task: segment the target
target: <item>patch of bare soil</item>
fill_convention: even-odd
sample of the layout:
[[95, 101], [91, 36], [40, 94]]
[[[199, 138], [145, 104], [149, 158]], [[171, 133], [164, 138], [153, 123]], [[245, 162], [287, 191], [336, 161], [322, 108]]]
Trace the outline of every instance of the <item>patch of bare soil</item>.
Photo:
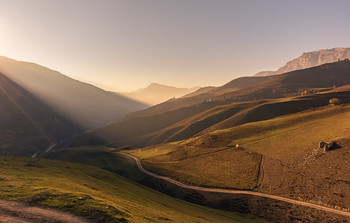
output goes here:
[[92, 222], [80, 217], [74, 216], [74, 215], [57, 210], [40, 207], [30, 205], [26, 203], [13, 201], [6, 201], [0, 200], [0, 222], [13, 223], [43, 223], [41, 222], [50, 223], [87, 223]]

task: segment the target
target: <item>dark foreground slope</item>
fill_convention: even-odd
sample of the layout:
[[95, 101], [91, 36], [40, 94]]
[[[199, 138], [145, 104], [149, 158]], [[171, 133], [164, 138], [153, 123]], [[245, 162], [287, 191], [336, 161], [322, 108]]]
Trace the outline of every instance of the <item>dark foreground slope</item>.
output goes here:
[[79, 127], [57, 113], [52, 109], [43, 103], [30, 93], [12, 81], [4, 75], [0, 73], [0, 154], [5, 155], [32, 155], [39, 150], [45, 149], [52, 144], [70, 135], [81, 131]]
[[4, 57], [0, 57], [0, 72], [1, 72], [36, 96], [68, 118], [87, 128], [97, 128], [117, 119], [120, 115], [124, 115], [131, 112], [146, 108], [144, 104], [132, 100], [118, 94], [105, 91], [92, 85], [75, 80], [60, 73], [36, 64], [18, 61]]

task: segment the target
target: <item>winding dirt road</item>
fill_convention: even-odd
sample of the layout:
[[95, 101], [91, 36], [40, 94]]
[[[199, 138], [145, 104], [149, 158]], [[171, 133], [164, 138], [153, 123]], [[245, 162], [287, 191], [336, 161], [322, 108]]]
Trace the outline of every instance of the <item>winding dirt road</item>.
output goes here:
[[49, 223], [90, 223], [91, 221], [73, 215], [62, 211], [34, 206], [22, 202], [12, 201], [6, 201], [0, 200], [0, 222], [13, 223], [44, 223], [42, 222]]
[[348, 212], [336, 209], [315, 204], [307, 202], [295, 200], [288, 198], [257, 192], [251, 191], [237, 190], [231, 189], [209, 188], [197, 186], [189, 185], [175, 180], [168, 177], [158, 175], [143, 168], [140, 159], [132, 155], [120, 152], [116, 152], [119, 154], [124, 155], [135, 160], [136, 163], [139, 170], [155, 178], [162, 179], [179, 186], [185, 188], [200, 191], [219, 193], [234, 194], [243, 194], [264, 197], [289, 203], [312, 208], [328, 212], [345, 216], [350, 218], [350, 213]]

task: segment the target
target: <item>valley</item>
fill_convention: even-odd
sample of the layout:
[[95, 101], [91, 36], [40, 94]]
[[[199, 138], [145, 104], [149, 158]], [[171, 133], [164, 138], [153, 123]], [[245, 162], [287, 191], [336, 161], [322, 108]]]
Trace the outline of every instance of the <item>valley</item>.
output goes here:
[[[280, 75], [256, 82], [249, 79], [253, 85], [241, 89], [221, 88], [217, 96], [197, 95], [176, 99], [130, 114], [115, 123], [93, 131], [87, 131], [67, 137], [45, 151], [38, 153], [39, 157], [79, 163], [103, 169], [113, 175], [117, 174], [173, 197], [214, 208], [242, 213], [276, 223], [281, 217], [287, 221], [305, 220], [310, 221], [346, 222], [349, 217], [349, 204], [346, 163], [349, 146], [350, 90], [347, 81], [348, 62], [344, 61]], [[306, 79], [300, 85], [294, 85], [301, 76], [313, 79], [314, 72], [320, 75], [320, 71], [336, 78], [336, 82], [327, 83], [320, 77], [311, 86]], [[319, 147], [321, 141], [336, 141], [340, 148], [323, 153]], [[104, 199], [103, 194], [86, 191], [89, 196]], [[252, 100], [248, 96], [253, 92], [259, 92], [261, 98]], [[330, 103], [331, 98], [336, 98], [342, 103], [335, 105]], [[81, 215], [80, 210], [70, 209], [59, 208]], [[27, 199], [17, 191], [16, 199], [23, 200]], [[276, 90], [273, 96], [267, 93], [269, 88]], [[49, 201], [37, 203], [54, 207]], [[129, 214], [125, 216], [126, 221], [133, 221]], [[223, 89], [228, 90], [222, 96]], [[47, 161], [39, 159], [38, 163]], [[339, 88], [333, 85], [339, 83]], [[295, 81], [284, 81], [291, 79]]]
[[350, 80], [349, 15], [350, 2], [341, 0], [327, 1], [230, 1], [190, 0], [182, 1], [138, 0], [88, 1], [2, 0], [0, 7], [0, 222], [13, 223], [206, 223], [256, 222], [287, 223], [350, 223]]

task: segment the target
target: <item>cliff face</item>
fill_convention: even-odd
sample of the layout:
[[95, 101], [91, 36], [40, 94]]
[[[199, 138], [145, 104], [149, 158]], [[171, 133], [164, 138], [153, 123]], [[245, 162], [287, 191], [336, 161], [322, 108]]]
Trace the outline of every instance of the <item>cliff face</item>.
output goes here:
[[257, 76], [265, 76], [274, 75], [296, 70], [303, 69], [327, 63], [335, 62], [338, 58], [342, 60], [346, 58], [350, 58], [350, 48], [334, 48], [332, 49], [322, 50], [304, 53], [299, 57], [287, 63], [287, 64], [280, 68], [276, 71], [263, 71], [256, 74], [254, 75]]

